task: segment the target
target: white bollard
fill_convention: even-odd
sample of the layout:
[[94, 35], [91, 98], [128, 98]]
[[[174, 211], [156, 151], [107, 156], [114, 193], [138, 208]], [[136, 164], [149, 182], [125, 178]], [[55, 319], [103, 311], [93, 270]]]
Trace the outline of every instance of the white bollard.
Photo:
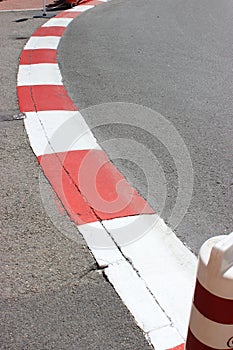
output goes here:
[[219, 236], [211, 238], [204, 243], [200, 250], [198, 267], [196, 284], [186, 344], [186, 350], [217, 350], [233, 349], [233, 233], [227, 236]]

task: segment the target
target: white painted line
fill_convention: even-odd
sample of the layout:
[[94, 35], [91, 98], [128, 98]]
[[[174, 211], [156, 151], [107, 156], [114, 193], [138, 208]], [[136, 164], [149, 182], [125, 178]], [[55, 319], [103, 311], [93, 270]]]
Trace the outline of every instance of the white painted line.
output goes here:
[[148, 290], [143, 280], [138, 275], [131, 265], [127, 262], [122, 254], [111, 238], [103, 227], [100, 222], [82, 225], [78, 227], [79, 231], [81, 232], [94, 256], [100, 266], [107, 265], [104, 272], [124, 302], [135, 318], [136, 322], [144, 331], [146, 333], [156, 329], [170, 325], [171, 323]]
[[149, 338], [152, 344], [156, 350], [163, 350], [170, 349], [179, 345], [183, 344], [184, 341], [178, 333], [176, 329], [171, 325], [149, 332]]
[[130, 311], [134, 317], [137, 323], [146, 333], [154, 329], [158, 329], [166, 326], [170, 324], [169, 320], [165, 314], [161, 309], [152, 296], [148, 290], [143, 280], [139, 277], [130, 264], [126, 261], [120, 261], [120, 262], [109, 265], [109, 267], [104, 270], [106, 275], [127, 307]]
[[[197, 259], [181, 242], [171, 230], [166, 225], [163, 220], [156, 215], [144, 215], [131, 217], [115, 219], [102, 222], [107, 231], [112, 235], [125, 256], [129, 259], [136, 270], [139, 271], [141, 277], [145, 282], [151, 292], [168, 316], [174, 323], [178, 331], [185, 340], [187, 334], [190, 312], [192, 304], [192, 299], [195, 282]], [[135, 241], [131, 239], [131, 233], [135, 237]]]
[[61, 38], [59, 37], [50, 36], [44, 37], [38, 37], [34, 36], [29, 39], [24, 48], [24, 50], [28, 50], [45, 49], [54, 49], [56, 50], [59, 44]]
[[18, 86], [23, 86], [44, 85], [63, 85], [62, 80], [62, 78], [58, 64], [54, 64], [54, 63], [49, 64], [41, 63], [43, 64], [21, 65], [19, 66], [18, 79]]
[[71, 21], [72, 23], [73, 18], [53, 18], [51, 19], [41, 26], [44, 27], [49, 27], [58, 26], [67, 27], [70, 23]]
[[[40, 154], [46, 154], [71, 151], [78, 150], [101, 149], [81, 114], [77, 111], [41, 111], [36, 113], [43, 127], [43, 131], [46, 135], [46, 139], [49, 140], [51, 147], [49, 146], [47, 149], [48, 141], [42, 145], [42, 141], [39, 137], [37, 140], [38, 144], [43, 151], [44, 152]], [[32, 113], [30, 118], [34, 118], [34, 113]]]
[[78, 226], [78, 229], [81, 233], [100, 267], [103, 267], [107, 265], [115, 263], [119, 261], [125, 261], [125, 260], [122, 254], [100, 222], [96, 222], [92, 223], [86, 224]]
[[76, 6], [64, 12], [84, 12], [91, 9], [95, 7], [94, 5], [80, 5]]
[[24, 113], [26, 114], [26, 118], [24, 119], [24, 123], [30, 143], [31, 147], [33, 151], [37, 157], [44, 154], [45, 145], [47, 146], [47, 150], [51, 152], [52, 154], [52, 150], [49, 146], [48, 141], [44, 132], [43, 128], [37, 115], [34, 111], [29, 113]]

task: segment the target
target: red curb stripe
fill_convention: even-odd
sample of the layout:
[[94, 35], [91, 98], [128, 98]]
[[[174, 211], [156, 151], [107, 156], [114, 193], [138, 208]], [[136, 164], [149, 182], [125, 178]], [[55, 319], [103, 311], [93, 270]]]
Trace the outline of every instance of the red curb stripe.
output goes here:
[[59, 37], [63, 35], [66, 29], [66, 27], [60, 26], [55, 26], [51, 27], [41, 27], [34, 32], [32, 36], [33, 37], [37, 36], [41, 37], [48, 36], [54, 36]]
[[[76, 201], [71, 203], [71, 198], [77, 196], [71, 191], [80, 192], [89, 206], [89, 211], [93, 211], [95, 218], [93, 221], [104, 220], [141, 214], [150, 214], [154, 213], [145, 200], [139, 195], [135, 189], [131, 187], [122, 175], [109, 160], [104, 151], [98, 150], [81, 150], [77, 151], [72, 151], [43, 155], [38, 158], [45, 174], [58, 195], [67, 211], [77, 212]], [[75, 221], [79, 224], [91, 222], [92, 221], [84, 221], [83, 217], [81, 223], [79, 219]], [[68, 172], [69, 178], [73, 185], [72, 188], [66, 179]], [[61, 173], [63, 177], [64, 171], [60, 169], [65, 169], [65, 181], [61, 180]], [[58, 187], [59, 180], [62, 188]]]
[[185, 350], [185, 344], [182, 344], [178, 346], [170, 349], [166, 349], [169, 350]]
[[201, 284], [197, 279], [195, 290], [194, 299], [194, 304], [200, 313], [208, 319], [221, 324], [226, 324], [233, 325], [233, 300], [227, 299], [222, 298], [214, 295], [204, 288]]
[[54, 110], [63, 110], [76, 111], [77, 108], [69, 97], [63, 85], [37, 85], [33, 86], [21, 86], [17, 87], [19, 104], [20, 107], [20, 111], [25, 112], [41, 111]]
[[70, 177], [61, 165], [61, 161], [55, 153], [50, 156], [46, 156], [38, 157], [38, 160], [45, 174], [62, 203], [70, 217], [77, 225], [89, 223], [98, 221], [98, 219], [95, 215], [93, 211], [84, 199], [81, 193], [80, 193]]
[[[103, 2], [101, 1], [96, 0], [88, 1], [89, 0], [85, 1], [87, 2], [87, 5], [94, 5], [95, 6], [103, 4]], [[85, 2], [82, 3], [85, 5]]]
[[58, 14], [55, 18], [75, 18], [83, 12], [62, 12]]
[[[189, 328], [186, 344], [186, 350], [217, 350], [204, 344], [199, 341], [193, 334]], [[220, 350], [226, 350], [224, 349], [217, 349]]]
[[24, 50], [21, 55], [20, 60], [20, 64], [23, 65], [35, 64], [46, 63], [57, 63], [56, 57], [57, 51], [58, 50], [52, 49], [39, 49], [33, 50], [29, 49], [31, 50]]

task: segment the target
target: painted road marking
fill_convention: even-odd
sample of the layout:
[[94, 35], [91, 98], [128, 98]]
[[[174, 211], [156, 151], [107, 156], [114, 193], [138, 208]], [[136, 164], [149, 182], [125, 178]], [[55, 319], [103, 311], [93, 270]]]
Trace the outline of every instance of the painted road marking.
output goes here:
[[66, 27], [72, 22], [72, 18], [55, 18], [57, 17], [53, 18], [48, 21], [42, 25], [42, 29], [44, 27], [56, 27], [54, 26], [62, 27], [60, 26]]
[[[102, 150], [101, 149], [82, 116], [78, 111], [66, 111], [62, 110], [58, 111], [50, 110], [52, 111], [31, 112], [27, 113], [27, 126], [31, 131], [32, 133], [35, 126], [30, 127], [36, 118], [41, 126], [41, 134], [34, 135], [34, 141], [37, 146], [36, 156], [40, 156], [46, 154], [56, 153], [79, 150], [96, 149]], [[41, 139], [45, 133], [46, 129], [46, 137], [43, 142]], [[49, 151], [49, 146], [52, 146], [52, 151]], [[71, 135], [73, 140], [71, 143]]]
[[18, 77], [18, 86], [51, 85], [63, 85], [62, 80], [62, 78], [58, 64], [44, 63], [42, 64], [21, 65], [19, 66]]
[[33, 36], [37, 36], [35, 37], [42, 36], [53, 36], [58, 37], [63, 35], [65, 31], [66, 27], [62, 26], [52, 26], [48, 27], [41, 27], [37, 30], [34, 32]]
[[49, 48], [50, 49], [41, 48], [43, 49], [35, 49], [37, 50], [32, 49], [28, 49], [23, 51], [20, 58], [20, 65], [29, 65], [33, 64], [50, 63], [57, 63], [56, 58], [57, 51], [58, 50]]
[[[187, 329], [191, 308], [187, 311], [187, 305], [191, 305], [192, 301], [193, 291], [189, 286], [195, 284], [196, 259], [193, 255], [181, 242], [158, 215], [144, 215], [137, 218], [132, 217], [120, 218], [113, 220], [103, 222], [104, 226], [117, 243], [126, 258], [130, 260], [135, 268], [139, 271], [142, 279], [146, 282], [148, 287], [163, 310], [165, 310], [176, 326], [177, 329], [184, 339], [186, 337]], [[125, 245], [125, 241], [132, 243]], [[138, 238], [134, 242], [134, 236]]]
[[26, 44], [24, 48], [24, 50], [30, 50], [49, 49], [54, 49], [56, 50], [60, 41], [60, 37], [59, 36], [45, 37], [37, 36], [39, 37], [33, 36], [32, 36]]
[[[95, 221], [107, 220], [144, 213], [153, 213], [153, 211], [147, 203], [138, 193], [134, 188], [132, 188], [122, 175], [113, 165], [104, 151], [96, 149], [87, 149], [83, 150], [70, 151], [48, 154], [44, 154], [38, 157], [39, 162], [46, 176], [52, 185], [61, 201], [70, 214], [72, 219], [78, 225]], [[78, 201], [81, 194], [84, 199], [84, 203]], [[94, 215], [88, 215], [91, 211]]]

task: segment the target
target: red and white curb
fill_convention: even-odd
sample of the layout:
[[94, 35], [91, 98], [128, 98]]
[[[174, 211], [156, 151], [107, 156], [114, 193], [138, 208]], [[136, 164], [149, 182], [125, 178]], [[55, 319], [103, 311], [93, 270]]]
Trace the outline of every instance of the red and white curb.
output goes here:
[[[47, 22], [32, 35], [21, 54], [18, 76], [18, 97], [20, 110], [26, 114], [25, 125], [31, 146], [46, 176], [72, 219], [77, 225], [99, 265], [104, 267], [104, 272], [130, 311], [152, 345], [159, 350], [184, 349], [195, 281], [196, 257], [186, 248], [140, 195], [127, 182], [110, 161], [105, 153], [98, 144], [87, 124], [68, 95], [62, 83], [62, 78], [56, 58], [58, 45], [65, 30], [72, 20], [82, 13], [108, 0], [90, 1], [59, 14]], [[95, 182], [96, 191], [89, 184]], [[120, 192], [116, 190], [120, 182]], [[126, 238], [131, 243], [125, 244]], [[99, 243], [102, 242], [102, 249]]]

